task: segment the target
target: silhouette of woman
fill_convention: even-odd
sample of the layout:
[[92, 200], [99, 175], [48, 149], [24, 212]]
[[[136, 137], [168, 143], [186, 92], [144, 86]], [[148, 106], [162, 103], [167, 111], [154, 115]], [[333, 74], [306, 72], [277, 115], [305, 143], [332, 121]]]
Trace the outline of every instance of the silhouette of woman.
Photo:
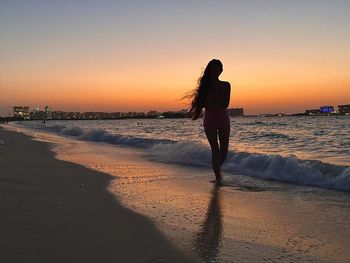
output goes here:
[[212, 154], [212, 167], [216, 178], [216, 182], [219, 186], [222, 180], [221, 173], [221, 167], [226, 158], [228, 150], [230, 130], [230, 121], [227, 109], [230, 101], [230, 92], [231, 88], [229, 82], [219, 80], [219, 77], [223, 70], [223, 66], [220, 60], [212, 59], [208, 64], [204, 71], [203, 75], [198, 79], [198, 87], [191, 92], [187, 97], [192, 99], [191, 106], [189, 112], [193, 120], [196, 120], [200, 115], [204, 107], [205, 109], [203, 124], [207, 138], [211, 148]]

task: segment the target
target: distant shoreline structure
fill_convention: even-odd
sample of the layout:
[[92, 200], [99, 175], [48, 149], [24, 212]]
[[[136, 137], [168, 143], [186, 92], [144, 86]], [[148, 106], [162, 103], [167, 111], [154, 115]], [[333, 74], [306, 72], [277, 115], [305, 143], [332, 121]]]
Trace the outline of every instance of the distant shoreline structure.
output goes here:
[[[101, 120], [124, 119], [148, 119], [181, 118], [189, 118], [188, 110], [184, 109], [176, 111], [167, 111], [161, 112], [153, 110], [146, 112], [78, 112], [52, 111], [50, 107], [46, 106], [44, 110], [40, 110], [38, 107], [33, 109], [33, 111], [29, 111], [30, 106], [13, 106], [13, 116], [0, 117], [0, 119], [6, 119], [10, 121], [15, 120], [40, 120], [44, 121], [49, 120]], [[229, 108], [229, 115], [233, 117], [240, 116], [244, 116], [244, 108]]]
[[[44, 110], [40, 110], [39, 106], [30, 111], [30, 106], [13, 106], [13, 116], [0, 116], [0, 122], [19, 121], [42, 120], [40, 121], [55, 120], [102, 120], [125, 119], [152, 119], [189, 118], [187, 109], [184, 109], [176, 111], [167, 111], [161, 112], [153, 110], [146, 112], [76, 112], [52, 111], [50, 107], [46, 106]], [[350, 104], [346, 104], [344, 105], [338, 105], [338, 111], [335, 111], [333, 106], [322, 106], [318, 109], [305, 110], [304, 113], [287, 114], [283, 113], [270, 113], [255, 115], [244, 115], [244, 108], [229, 108], [228, 110], [230, 117], [281, 117], [292, 116], [296, 117], [301, 116], [333, 116], [350, 115]]]

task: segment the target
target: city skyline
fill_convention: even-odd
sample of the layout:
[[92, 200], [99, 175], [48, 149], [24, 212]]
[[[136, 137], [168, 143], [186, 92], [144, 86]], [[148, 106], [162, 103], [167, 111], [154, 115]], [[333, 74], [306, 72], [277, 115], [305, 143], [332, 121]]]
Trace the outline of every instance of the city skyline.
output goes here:
[[131, 2], [121, 1], [90, 1], [58, 2], [34, 1], [1, 1], [0, 6], [0, 53], [2, 60], [0, 67], [0, 108], [18, 104], [42, 105], [46, 103], [54, 108], [69, 111], [121, 111], [178, 110], [186, 107], [186, 101], [182, 101], [181, 97], [196, 86], [196, 82], [208, 61], [213, 58], [220, 58], [225, 66], [221, 79], [230, 81], [232, 88], [230, 107], [243, 107], [250, 114], [276, 113], [281, 112], [290, 114], [325, 105], [339, 105], [348, 103], [350, 96], [350, 36], [348, 32], [350, 25], [350, 1], [327, 1], [201, 1], [200, 6], [197, 1], [176, 2], [164, 1]]
[[[8, 107], [8, 110], [6, 114], [0, 112], [0, 117], [24, 117], [24, 119], [44, 119], [46, 118], [51, 119], [51, 115], [55, 119], [90, 119], [86, 116], [91, 116], [91, 119], [98, 119], [102, 117], [106, 119], [125, 118], [145, 117], [167, 115], [172, 118], [181, 117], [190, 117], [188, 114], [188, 109], [167, 110], [161, 111], [154, 110], [144, 111], [111, 111], [107, 112], [99, 111], [64, 111], [60, 109], [53, 109], [46, 105], [43, 109], [37, 106], [33, 107], [27, 105], [25, 106], [17, 106]], [[290, 114], [281, 112], [277, 113], [247, 114], [244, 114], [244, 108], [228, 108], [229, 115], [232, 116], [303, 116], [326, 115], [350, 115], [350, 104], [336, 105], [338, 106], [328, 105], [324, 105], [317, 108], [309, 109], [305, 109], [304, 112], [298, 112]], [[10, 107], [12, 110], [13, 115], [9, 112]]]

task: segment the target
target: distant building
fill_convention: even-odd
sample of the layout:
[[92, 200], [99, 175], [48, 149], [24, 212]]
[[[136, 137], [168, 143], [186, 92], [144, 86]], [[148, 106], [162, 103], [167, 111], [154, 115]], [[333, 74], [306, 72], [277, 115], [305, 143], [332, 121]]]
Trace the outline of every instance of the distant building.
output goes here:
[[18, 118], [29, 119], [29, 106], [14, 106], [13, 109], [13, 114], [15, 118]]
[[65, 112], [61, 111], [52, 111], [51, 114], [51, 119], [59, 120], [61, 119], [65, 119]]
[[39, 111], [41, 110], [37, 108], [36, 110], [35, 108], [33, 112], [30, 112], [30, 119], [35, 120], [41, 120], [45, 119], [46, 114], [45, 113], [44, 111]]
[[228, 112], [230, 116], [235, 117], [240, 116], [244, 116], [244, 109], [242, 108], [230, 108], [232, 109], [228, 109]]
[[320, 115], [320, 109], [313, 109], [311, 110], [305, 110], [305, 115]]
[[349, 115], [350, 113], [350, 104], [346, 104], [348, 105], [338, 105], [338, 110], [339, 114]]
[[52, 111], [50, 107], [49, 106], [45, 106], [45, 111], [46, 119], [51, 119], [52, 117]]
[[334, 107], [332, 106], [321, 106], [319, 111], [320, 111], [321, 114], [326, 114], [335, 112], [334, 111]]

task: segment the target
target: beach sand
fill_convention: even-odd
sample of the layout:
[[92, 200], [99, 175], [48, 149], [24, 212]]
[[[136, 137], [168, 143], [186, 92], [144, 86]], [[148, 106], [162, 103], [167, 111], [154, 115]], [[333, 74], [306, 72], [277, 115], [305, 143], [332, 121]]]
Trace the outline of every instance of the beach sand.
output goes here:
[[106, 174], [88, 169], [82, 166], [56, 159], [47, 143], [30, 140], [28, 136], [16, 132], [0, 129], [0, 139], [5, 142], [0, 147], [0, 234], [0, 262], [96, 262], [192, 262], [196, 260], [185, 255], [175, 248], [171, 244], [149, 219], [123, 207], [106, 189], [112, 177]]
[[214, 178], [210, 169], [158, 163], [151, 160], [140, 151], [106, 144], [102, 145], [81, 142], [64, 149], [56, 149], [59, 158], [70, 160], [113, 175], [117, 178], [110, 183], [109, 190], [117, 195], [124, 205], [151, 218], [176, 246], [187, 253], [199, 256], [205, 262], [335, 262], [348, 263], [350, 258], [348, 247], [350, 243], [350, 226], [347, 221], [350, 216], [350, 194], [342, 192], [332, 191], [315, 187], [296, 186], [291, 184], [265, 181], [244, 176], [236, 177], [224, 176], [227, 186], [217, 188], [209, 181]]
[[[112, 203], [113, 208], [108, 207], [99, 220], [104, 221], [109, 215], [110, 210], [115, 209], [115, 213], [124, 212], [127, 223], [112, 219], [126, 226], [125, 232], [128, 232], [129, 215], [146, 221], [145, 226], [138, 225], [145, 234], [150, 229], [156, 236], [149, 239], [151, 243], [155, 242], [163, 244], [164, 250], [170, 249], [178, 258], [180, 254], [170, 248], [169, 242], [184, 254], [189, 255], [196, 261], [198, 257], [204, 262], [336, 262], [343, 263], [350, 262], [350, 253], [348, 247], [350, 243], [350, 226], [347, 221], [350, 216], [350, 193], [328, 190], [315, 187], [306, 187], [283, 183], [273, 182], [242, 176], [223, 175], [227, 186], [217, 188], [209, 181], [214, 178], [210, 169], [155, 162], [152, 157], [141, 149], [132, 149], [108, 144], [79, 141], [41, 132], [25, 131], [38, 139], [52, 142], [52, 149], [56, 154], [55, 158], [83, 165], [89, 169], [64, 162], [68, 168], [64, 178], [71, 183], [61, 185], [60, 196], [55, 198], [55, 202], [68, 202], [70, 194], [80, 197], [79, 193], [92, 187], [87, 178], [91, 177], [98, 190], [107, 188], [124, 206], [148, 217], [156, 224], [156, 228], [147, 220], [121, 207], [117, 201], [112, 202], [109, 194], [103, 191], [106, 200], [95, 201], [94, 194], [86, 192], [82, 206], [92, 209]], [[45, 216], [53, 222], [60, 225], [67, 219]], [[126, 242], [133, 243], [134, 235], [122, 241], [117, 237], [114, 245]], [[27, 225], [15, 225], [23, 231], [18, 236], [28, 234]], [[54, 186], [55, 177], [38, 180]], [[24, 215], [28, 216], [28, 210], [16, 210], [25, 223]], [[89, 255], [91, 246], [85, 245], [79, 249]], [[41, 170], [51, 170], [51, 159]], [[12, 202], [19, 207], [23, 206], [19, 197]], [[94, 233], [99, 237], [104, 230], [96, 228]], [[169, 258], [176, 262], [185, 262], [176, 258], [169, 254]], [[36, 147], [44, 147], [47, 155], [47, 145], [38, 143]], [[27, 161], [22, 169], [29, 171], [29, 165]], [[27, 138], [16, 134], [24, 140], [23, 144], [29, 143]], [[64, 205], [57, 203], [57, 209], [65, 209]], [[157, 250], [150, 254], [165, 256]], [[4, 146], [3, 155], [8, 151]], [[165, 237], [160, 234], [157, 229], [164, 233]], [[113, 225], [107, 222], [105, 227]], [[125, 250], [125, 259], [129, 255]], [[38, 164], [38, 157], [33, 156]], [[78, 187], [82, 182], [85, 187]], [[61, 246], [56, 243], [61, 252]], [[80, 210], [76, 206], [74, 211]], [[9, 249], [13, 249], [13, 242]]]

